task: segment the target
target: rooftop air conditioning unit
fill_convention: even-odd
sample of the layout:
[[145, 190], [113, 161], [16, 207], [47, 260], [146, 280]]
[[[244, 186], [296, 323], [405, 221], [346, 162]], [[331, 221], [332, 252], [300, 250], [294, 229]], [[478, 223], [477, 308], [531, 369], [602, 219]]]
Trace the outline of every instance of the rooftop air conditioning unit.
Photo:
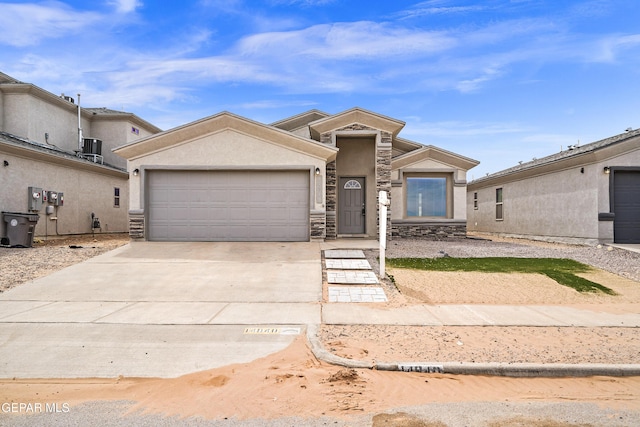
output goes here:
[[91, 138], [83, 138], [83, 154], [88, 154], [101, 155], [102, 147], [102, 140]]
[[66, 96], [65, 94], [61, 94], [61, 96], [60, 97], [67, 101], [71, 103], [75, 103], [74, 98], [70, 96]]

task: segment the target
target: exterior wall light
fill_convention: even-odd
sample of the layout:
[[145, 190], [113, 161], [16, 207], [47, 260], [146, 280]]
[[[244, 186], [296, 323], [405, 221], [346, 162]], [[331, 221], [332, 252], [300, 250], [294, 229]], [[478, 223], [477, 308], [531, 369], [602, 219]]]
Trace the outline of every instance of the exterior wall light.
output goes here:
[[603, 170], [605, 174], [610, 174], [610, 167], [606, 166], [605, 166]]
[[5, 167], [9, 166], [9, 162], [6, 160], [3, 161], [3, 166]]
[[137, 168], [133, 170], [133, 174], [134, 176], [138, 176], [140, 171], [139, 170], [138, 168]]
[[320, 175], [321, 171], [319, 167], [316, 167], [315, 172], [316, 175]]

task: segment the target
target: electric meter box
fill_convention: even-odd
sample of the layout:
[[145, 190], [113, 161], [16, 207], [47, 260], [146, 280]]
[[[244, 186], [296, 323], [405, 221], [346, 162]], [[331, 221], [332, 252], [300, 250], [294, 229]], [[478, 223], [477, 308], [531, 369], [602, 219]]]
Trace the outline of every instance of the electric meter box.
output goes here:
[[28, 211], [37, 211], [41, 210], [43, 203], [43, 189], [36, 187], [28, 187]]
[[57, 205], [58, 193], [55, 191], [47, 191], [47, 199], [50, 204]]

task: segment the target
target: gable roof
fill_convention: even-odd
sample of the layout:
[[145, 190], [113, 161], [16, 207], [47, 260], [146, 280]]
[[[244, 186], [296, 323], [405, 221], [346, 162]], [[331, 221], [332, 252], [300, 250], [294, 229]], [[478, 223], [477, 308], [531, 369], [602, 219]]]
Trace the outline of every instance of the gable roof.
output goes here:
[[313, 140], [301, 137], [276, 127], [267, 125], [227, 112], [222, 112], [215, 115], [208, 117], [153, 135], [132, 142], [115, 148], [113, 152], [129, 160], [135, 159], [150, 153], [162, 150], [212, 134], [225, 130], [232, 130], [300, 152], [330, 161], [335, 159], [338, 150], [334, 147], [328, 146]]
[[317, 120], [309, 124], [312, 138], [319, 140], [321, 134], [356, 123], [389, 132], [395, 137], [404, 126], [405, 122], [382, 115], [357, 107], [349, 110]]
[[141, 118], [133, 113], [115, 110], [104, 107], [98, 108], [86, 108], [82, 107], [83, 112], [91, 115], [93, 120], [123, 120], [125, 119], [139, 126], [152, 133], [158, 133], [163, 130]]
[[[571, 146], [566, 150], [538, 159], [533, 160], [489, 175], [472, 181], [471, 185], [475, 184], [476, 186], [491, 185], [495, 182], [503, 181], [531, 175], [546, 173], [572, 166], [594, 162], [598, 160], [602, 160], [625, 151], [640, 149], [640, 140], [634, 142], [633, 139], [640, 136], [640, 129], [636, 129], [591, 143], [581, 146]], [[608, 150], [612, 153], [607, 154]]]
[[401, 168], [421, 161], [430, 159], [442, 163], [462, 169], [466, 171], [478, 165], [479, 161], [430, 145], [407, 152], [400, 156], [393, 158], [391, 166], [393, 170]]
[[310, 123], [321, 119], [330, 116], [330, 114], [314, 109], [277, 121], [270, 125], [290, 132], [300, 128], [308, 126]]

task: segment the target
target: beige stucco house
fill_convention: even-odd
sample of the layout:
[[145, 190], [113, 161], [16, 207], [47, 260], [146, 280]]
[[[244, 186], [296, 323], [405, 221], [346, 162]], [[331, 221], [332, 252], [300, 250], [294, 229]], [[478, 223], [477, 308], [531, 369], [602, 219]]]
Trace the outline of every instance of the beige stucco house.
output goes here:
[[574, 243], [640, 243], [640, 130], [629, 130], [622, 134], [582, 146], [573, 146], [561, 152], [507, 169], [471, 182], [468, 187], [467, 202], [468, 230], [544, 240]]
[[[29, 83], [21, 82], [0, 72], [0, 211], [39, 214], [35, 236], [45, 236], [88, 233], [92, 232], [91, 212], [100, 220], [100, 227], [94, 232], [126, 232], [128, 228], [128, 175], [125, 161], [110, 150], [117, 145], [142, 138], [161, 130], [133, 114], [100, 108], [79, 108], [74, 98], [56, 95]], [[6, 225], [0, 214], [0, 236], [6, 236]], [[82, 130], [82, 139], [79, 134], [79, 117]], [[61, 194], [58, 200], [54, 195]]]
[[130, 176], [129, 210], [130, 232], [134, 238], [163, 241], [301, 241], [331, 239], [341, 237], [377, 238], [379, 229], [378, 194], [382, 189], [391, 195], [391, 205], [387, 221], [389, 234], [395, 237], [417, 237], [438, 238], [466, 235], [466, 174], [478, 161], [431, 146], [427, 146], [398, 137], [404, 122], [359, 108], [354, 108], [337, 114], [329, 114], [314, 110], [267, 125], [225, 112], [120, 146], [113, 152], [127, 159]]

